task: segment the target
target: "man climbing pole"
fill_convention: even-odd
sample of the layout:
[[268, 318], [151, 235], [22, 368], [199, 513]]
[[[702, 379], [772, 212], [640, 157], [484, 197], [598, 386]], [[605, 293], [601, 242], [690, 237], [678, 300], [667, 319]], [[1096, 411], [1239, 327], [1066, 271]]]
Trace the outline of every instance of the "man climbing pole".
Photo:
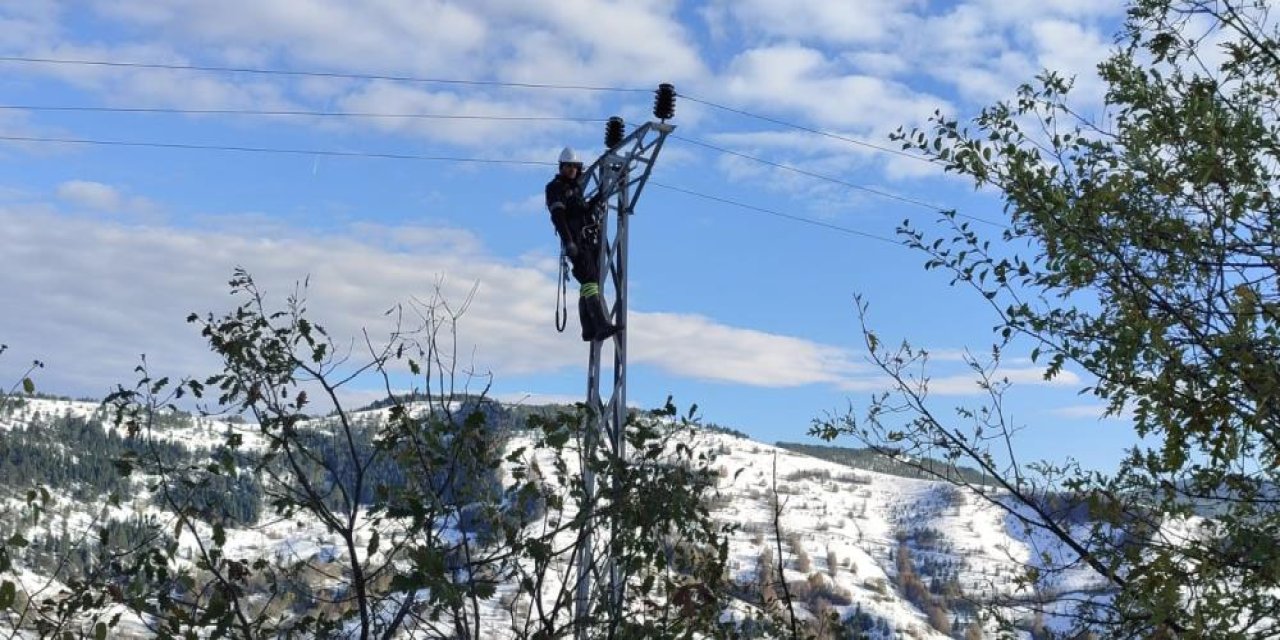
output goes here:
[[606, 340], [622, 328], [609, 323], [606, 313], [600, 287], [599, 268], [601, 247], [597, 211], [599, 203], [586, 201], [579, 178], [584, 166], [572, 148], [566, 147], [560, 154], [558, 173], [545, 187], [546, 203], [561, 243], [562, 251], [571, 261], [573, 275], [580, 285], [579, 312], [583, 341]]

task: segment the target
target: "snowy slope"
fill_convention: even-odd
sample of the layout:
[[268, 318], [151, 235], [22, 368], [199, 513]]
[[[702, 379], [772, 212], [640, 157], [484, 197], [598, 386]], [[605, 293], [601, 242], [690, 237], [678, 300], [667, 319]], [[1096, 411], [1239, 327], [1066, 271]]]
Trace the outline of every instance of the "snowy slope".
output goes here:
[[[732, 435], [700, 430], [689, 445], [718, 453], [721, 481], [714, 516], [740, 525], [731, 542], [730, 577], [747, 591], [761, 576], [761, 561], [777, 563], [779, 547], [785, 568], [784, 575], [801, 618], [832, 610], [847, 619], [856, 613], [876, 623], [869, 631], [873, 637], [947, 638], [953, 635], [936, 630], [928, 611], [910, 600], [900, 586], [903, 553], [909, 554], [911, 571], [922, 581], [951, 580], [967, 598], [982, 600], [994, 595], [1027, 595], [1015, 592], [1012, 579], [1024, 563], [1036, 563], [1043, 552], [1058, 553], [1058, 548], [1044, 537], [1025, 535], [1003, 510], [942, 483], [911, 479], [854, 469]], [[320, 523], [283, 520], [228, 532], [227, 554], [271, 558], [280, 563], [307, 561], [326, 563], [344, 558], [345, 552]], [[52, 516], [24, 531], [30, 540], [45, 530], [89, 531], [104, 519], [164, 514], [140, 491], [133, 504], [105, 509], [77, 503], [54, 492]], [[229, 429], [243, 434], [247, 451], [266, 446], [254, 425], [194, 418], [181, 426], [153, 434], [159, 439], [181, 442], [190, 449], [213, 447]], [[84, 402], [33, 400], [0, 421], [0, 429], [11, 429], [30, 420], [35, 413], [93, 417], [99, 406]], [[1058, 577], [1062, 590], [1097, 587], [1097, 576], [1082, 570]], [[487, 637], [503, 637], [511, 616], [493, 609], [484, 614]], [[958, 630], [971, 624], [971, 611], [945, 610], [945, 619]], [[177, 541], [187, 555], [196, 552], [196, 538], [184, 532]], [[22, 496], [8, 495], [3, 498], [12, 509], [20, 508]], [[725, 615], [741, 616], [751, 612], [746, 602]], [[40, 577], [28, 573], [22, 582], [37, 585]], [[362, 416], [371, 420], [384, 416], [385, 410]], [[362, 548], [371, 533], [366, 527], [360, 542]], [[513, 590], [510, 586], [499, 589], [500, 596]], [[509, 447], [528, 444], [517, 438]], [[546, 586], [552, 590], [559, 586], [554, 580]]]

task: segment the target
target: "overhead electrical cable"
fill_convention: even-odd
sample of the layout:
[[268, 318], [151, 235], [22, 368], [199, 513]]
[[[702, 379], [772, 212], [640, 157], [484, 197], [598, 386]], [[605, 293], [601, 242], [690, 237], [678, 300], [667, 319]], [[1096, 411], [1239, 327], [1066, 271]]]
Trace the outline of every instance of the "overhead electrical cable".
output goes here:
[[[113, 61], [89, 59], [55, 58], [24, 56], [0, 56], [0, 62], [101, 67], [231, 73], [293, 77], [314, 77], [359, 80], [381, 80], [411, 83], [579, 91], [627, 93], [648, 93], [652, 89], [645, 88], [467, 79], [345, 72], [273, 69], [254, 67]], [[927, 163], [934, 163], [930, 159], [894, 148], [752, 112], [683, 93], [677, 93], [680, 98], [713, 108], [762, 121]]]
[[[741, 158], [776, 168], [792, 172], [812, 178], [829, 182], [877, 196], [901, 202], [939, 213], [946, 213], [952, 210], [928, 202], [879, 189], [849, 182], [839, 178], [806, 170], [795, 166], [769, 160], [702, 141], [673, 134], [672, 138], [724, 154]], [[956, 212], [956, 216], [1007, 229], [1003, 224]]]
[[[374, 152], [225, 145], [215, 145], [137, 141], [4, 135], [0, 135], [0, 141], [54, 144], [66, 144], [186, 150], [222, 151], [229, 152], [321, 156], [491, 164], [509, 164], [533, 166], [556, 166], [554, 162], [526, 160]], [[687, 195], [830, 230], [901, 246], [897, 241], [887, 237], [815, 219], [766, 208], [651, 180], [650, 185]]]
[[[11, 105], [0, 105], [0, 110], [20, 110], [66, 112], [87, 112], [204, 115], [283, 116], [461, 120], [527, 122], [531, 121], [606, 122], [605, 118], [466, 114], [362, 112], [293, 110], [227, 109], [205, 109], [170, 107], [126, 107], [39, 105]], [[924, 201], [883, 190], [854, 183], [832, 176], [819, 173], [726, 148], [704, 141], [673, 134], [672, 139], [678, 140], [723, 154], [740, 158], [859, 191], [937, 212], [945, 212], [945, 208]], [[996, 226], [1004, 226], [978, 217], [957, 213], [957, 216]]]
[[773, 216], [852, 235], [863, 237], [889, 243], [898, 246], [903, 246], [899, 242], [890, 238], [811, 218], [804, 217], [708, 194], [658, 182], [651, 179], [648, 183], [654, 186], [672, 191]]
[[23, 56], [0, 56], [0, 62], [108, 67], [231, 73], [296, 77], [311, 77], [358, 80], [378, 80], [425, 84], [443, 84], [456, 85], [603, 92], [650, 93], [653, 89], [508, 81], [443, 78], [403, 75], [369, 74], [341, 72], [292, 70], [206, 65], [127, 62], [81, 59], [47, 58]]
[[297, 155], [347, 157], [490, 164], [505, 164], [543, 166], [556, 166], [553, 162], [497, 158], [484, 158], [378, 152], [348, 151], [325, 149], [309, 149], [199, 144], [69, 138], [0, 135], [0, 140], [18, 142], [65, 144], [195, 150]]
[[501, 121], [553, 121], [596, 123], [607, 122], [606, 118], [591, 118], [583, 117], [462, 114], [365, 112], [361, 111], [337, 111], [230, 109], [203, 109], [168, 107], [124, 107], [33, 105], [0, 105], [0, 110], [18, 110], [68, 112], [140, 113], [155, 114], [275, 116], [330, 117], [418, 119]]
[[919, 161], [932, 164], [933, 160], [897, 149], [868, 142], [832, 132], [814, 128], [724, 105], [685, 94], [679, 93], [679, 98], [728, 112], [813, 134], [884, 152]]

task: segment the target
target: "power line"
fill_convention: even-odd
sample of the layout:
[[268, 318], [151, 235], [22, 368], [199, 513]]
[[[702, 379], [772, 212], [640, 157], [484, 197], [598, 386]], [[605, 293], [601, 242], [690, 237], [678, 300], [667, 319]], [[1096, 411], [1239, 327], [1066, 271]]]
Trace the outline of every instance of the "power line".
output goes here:
[[835, 177], [813, 172], [793, 166], [768, 160], [705, 142], [673, 134], [672, 138], [709, 149], [720, 153], [745, 159], [813, 178], [830, 182], [882, 197], [896, 200], [930, 210], [940, 211], [941, 208], [926, 202], [898, 195], [885, 191], [849, 182]]
[[761, 213], [852, 235], [859, 236], [892, 244], [896, 246], [902, 246], [900, 243], [890, 238], [814, 219], [783, 212], [691, 190], [658, 182], [650, 179], [647, 184], [696, 197]]
[[[343, 157], [492, 164], [510, 164], [532, 166], [555, 166], [557, 163], [541, 161], [375, 152], [240, 146], [95, 139], [0, 135], [0, 141], [39, 143], [191, 150]], [[778, 211], [651, 180], [649, 184], [668, 190], [797, 222], [901, 246], [898, 242], [890, 238], [814, 219]]]
[[933, 164], [932, 160], [889, 147], [875, 144], [854, 138], [754, 113], [733, 107], [719, 104], [682, 93], [678, 97], [714, 108], [817, 135], [900, 156], [918, 161]]
[[598, 123], [608, 121], [603, 118], [552, 116], [523, 116], [491, 115], [365, 112], [290, 110], [228, 109], [197, 109], [166, 107], [149, 108], [145, 107], [64, 106], [44, 105], [0, 105], [0, 110], [16, 110], [78, 112], [146, 113], [197, 115], [230, 115], [376, 118], [470, 120], [493, 121], [553, 121]]
[[484, 158], [356, 151], [346, 151], [326, 149], [308, 149], [196, 144], [135, 141], [0, 135], [0, 140], [20, 142], [151, 148], [279, 154], [316, 156], [346, 157], [490, 164], [506, 164], [540, 166], [556, 166], [553, 162], [496, 158]]
[[[206, 115], [284, 116], [420, 119], [534, 122], [542, 121], [565, 122], [606, 122], [603, 118], [547, 116], [523, 116], [466, 114], [355, 112], [298, 110], [226, 109], [204, 109], [169, 107], [127, 107], [40, 105], [0, 105], [0, 110], [19, 110], [42, 111]], [[672, 138], [724, 154], [741, 158], [885, 198], [894, 200], [933, 211], [944, 211], [941, 207], [919, 200], [874, 188], [736, 151], [696, 139], [673, 135]], [[962, 214], [957, 215], [984, 223], [1000, 226], [986, 220]]]
[[447, 84], [456, 85], [603, 92], [648, 92], [652, 89], [583, 85], [574, 85], [486, 80], [473, 80], [402, 75], [368, 74], [344, 72], [306, 71], [206, 65], [151, 63], [79, 59], [62, 59], [22, 56], [0, 56], [0, 62], [108, 67], [113, 68], [135, 68], [190, 71], [232, 73], [297, 77], [312, 77], [363, 80], [379, 80], [426, 84]]
[[[941, 213], [949, 211], [945, 208], [920, 200], [878, 189], [854, 183], [832, 176], [809, 171], [795, 166], [780, 163], [743, 153], [702, 141], [673, 134], [672, 138], [709, 149], [724, 154], [734, 156], [820, 180], [829, 182], [881, 197], [898, 201], [932, 211]], [[956, 216], [1006, 229], [1005, 225], [981, 218], [956, 212]]]
[[[652, 90], [629, 87], [503, 81], [342, 72], [290, 70], [248, 67], [162, 63], [127, 62], [103, 60], [15, 56], [0, 56], [0, 62], [61, 65], [231, 73], [295, 77], [312, 77], [363, 80], [379, 80], [426, 84], [435, 84], [600, 92], [632, 93], [647, 92]], [[929, 159], [889, 147], [728, 106], [679, 92], [679, 97], [717, 109], [755, 119], [926, 163], [933, 163]]]

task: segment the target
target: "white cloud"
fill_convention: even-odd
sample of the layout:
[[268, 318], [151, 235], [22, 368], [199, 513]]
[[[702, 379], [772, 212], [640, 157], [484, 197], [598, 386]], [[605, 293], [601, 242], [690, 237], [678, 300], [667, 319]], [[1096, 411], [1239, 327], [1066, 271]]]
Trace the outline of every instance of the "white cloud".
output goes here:
[[[217, 4], [193, 0], [93, 0], [78, 8], [133, 35], [133, 40], [91, 41], [68, 29], [69, 5], [38, 3], [0, 9], [0, 19], [23, 25], [8, 44], [23, 53], [74, 58], [220, 64], [426, 77], [641, 87], [665, 80], [707, 97], [877, 142], [896, 126], [922, 124], [936, 108], [952, 114], [953, 102], [922, 82], [925, 76], [954, 90], [958, 98], [978, 105], [1005, 97], [1043, 65], [1067, 67], [1067, 73], [1088, 72], [1103, 42], [1098, 24], [1120, 13], [1108, 0], [970, 1], [938, 8], [922, 0], [869, 0], [865, 2], [718, 0], [703, 10], [711, 30], [755, 35], [729, 40], [718, 66], [679, 3], [669, 0], [603, 1], [445, 0], [229, 0]], [[112, 68], [33, 65], [14, 69], [57, 77], [100, 95], [106, 103], [197, 108], [339, 109], [385, 112], [436, 112], [506, 115], [580, 115], [622, 111], [630, 120], [649, 117], [628, 107], [634, 95], [526, 91], [485, 87]], [[270, 121], [349, 132], [373, 130], [503, 153], [528, 145], [598, 137], [597, 125], [406, 119], [277, 119]], [[937, 174], [929, 165], [896, 156], [880, 156], [874, 168], [895, 181]], [[681, 124], [707, 124], [705, 108], [688, 101], [681, 108]], [[866, 154], [846, 144], [844, 153], [862, 158]]]
[[503, 34], [510, 47], [496, 64], [497, 70], [505, 80], [636, 86], [654, 85], [661, 81], [681, 82], [705, 77], [706, 69], [691, 35], [677, 17], [678, 3], [662, 0], [645, 0], [629, 2], [608, 2], [597, 0], [550, 0], [539, 2], [524, 0], [483, 0], [487, 16], [500, 16]]
[[[14, 71], [23, 74], [56, 78], [78, 89], [94, 93], [105, 105], [129, 107], [157, 107], [187, 109], [301, 109], [300, 105], [287, 96], [286, 86], [274, 80], [257, 77], [237, 77], [191, 71], [67, 64], [31, 64], [12, 67]], [[54, 40], [22, 52], [27, 55], [53, 59], [156, 63], [179, 65], [192, 64], [191, 60], [166, 43], [130, 42], [113, 45], [85, 44], [67, 40]]]
[[[517, 95], [510, 98], [492, 98], [487, 96], [446, 91], [431, 91], [403, 84], [384, 82], [373, 82], [358, 88], [336, 100], [342, 110], [351, 112], [424, 115], [460, 115], [498, 118], [494, 119], [467, 118], [459, 119], [441, 119], [414, 117], [362, 118], [364, 124], [392, 133], [409, 133], [448, 143], [476, 147], [504, 147], [536, 137], [552, 136], [567, 137], [585, 132], [588, 126], [580, 123], [500, 118], [535, 118], [574, 117], [555, 105], [520, 99]], [[601, 125], [592, 125], [593, 133], [601, 129]]]
[[796, 0], [789, 2], [778, 2], [770, 0], [733, 0], [729, 2], [716, 2], [714, 11], [708, 14], [711, 19], [720, 19], [725, 16], [731, 17], [742, 31], [759, 38], [774, 38], [812, 40], [841, 45], [886, 41], [892, 39], [912, 18], [911, 9], [925, 5], [924, 0], [862, 0], [858, 2], [832, 2], [828, 0]]
[[322, 67], [336, 71], [378, 68], [388, 71], [426, 73], [446, 71], [473, 72], [478, 69], [476, 53], [489, 42], [486, 21], [469, 10], [469, 5], [435, 0], [320, 1], [316, 0], [229, 0], [213, 3], [196, 0], [99, 0], [94, 7], [100, 14], [200, 47], [258, 52], [259, 59]]
[[988, 15], [993, 22], [1008, 25], [1024, 25], [1034, 20], [1048, 16], [1059, 16], [1077, 19], [1092, 19], [1123, 16], [1125, 6], [1112, 0], [977, 0], [969, 3]]
[[676, 3], [651, 1], [642, 2], [489, 0], [466, 2], [439, 0], [230, 0], [213, 4], [198, 0], [98, 0], [97, 12], [120, 22], [141, 26], [208, 49], [212, 56], [231, 50], [244, 60], [256, 51], [258, 60], [331, 70], [455, 78], [492, 78], [509, 81], [643, 84], [660, 79], [685, 80], [705, 73], [696, 48], [676, 16]]
[[[1078, 387], [1081, 383], [1080, 377], [1072, 371], [1064, 371], [1051, 381], [1043, 380], [1043, 368], [1034, 367], [999, 367], [992, 376], [993, 380], [1006, 380], [1016, 386], [1035, 386]], [[987, 394], [980, 386], [978, 376], [967, 369], [964, 373], [929, 374], [926, 386], [928, 394], [938, 396], [972, 396]], [[893, 390], [896, 386], [892, 379], [884, 374], [853, 376], [839, 383], [841, 390], [857, 392], [873, 392]], [[930, 362], [956, 362], [955, 358], [944, 357], [935, 359], [931, 351]], [[919, 379], [909, 379], [908, 384], [917, 384]]]
[[737, 383], [765, 387], [790, 387], [821, 383], [836, 383], [862, 368], [852, 362], [852, 354], [845, 350], [793, 337], [722, 325], [704, 317], [665, 313], [634, 313], [629, 324], [629, 353], [636, 363], [652, 364], [677, 375], [705, 380]]
[[58, 145], [20, 140], [23, 138], [34, 138], [57, 137], [66, 135], [66, 130], [36, 122], [32, 117], [32, 112], [24, 110], [0, 110], [0, 136], [19, 139], [0, 140], [0, 150], [9, 150], [20, 151], [24, 158], [45, 158], [65, 153], [68, 149], [66, 145]]
[[1118, 416], [1105, 416], [1106, 406], [1101, 404], [1082, 404], [1059, 407], [1048, 410], [1049, 414], [1059, 417], [1073, 419], [1108, 420], [1128, 420], [1132, 418], [1131, 412], [1125, 412]]
[[117, 189], [106, 184], [89, 181], [75, 180], [62, 183], [57, 189], [58, 197], [74, 204], [96, 210], [115, 211], [120, 208], [123, 198]]
[[[160, 374], [206, 374], [214, 364], [194, 330], [182, 321], [189, 312], [228, 311], [234, 302], [226, 296], [225, 281], [238, 264], [253, 273], [272, 300], [281, 301], [303, 277], [310, 280], [309, 310], [344, 345], [367, 327], [375, 338], [393, 329], [384, 312], [398, 301], [430, 298], [438, 281], [444, 299], [458, 306], [479, 283], [470, 307], [460, 326], [459, 349], [481, 372], [491, 370], [499, 377], [553, 371], [580, 363], [582, 345], [571, 333], [557, 334], [548, 325], [548, 310], [554, 305], [554, 260], [527, 260], [518, 265], [486, 255], [475, 236], [460, 230], [360, 225], [343, 236], [318, 236], [280, 229], [266, 239], [244, 230], [214, 231], [144, 226], [58, 214], [43, 206], [0, 206], [0, 243], [11, 248], [10, 259], [23, 268], [0, 271], [0, 289], [9, 293], [8, 308], [22, 311], [0, 316], [0, 338], [15, 349], [0, 365], [6, 371], [33, 357], [48, 362], [44, 387], [79, 394], [101, 393], [114, 382], [130, 380], [139, 355], [145, 352]], [[845, 351], [798, 338], [724, 325], [704, 317], [669, 313], [632, 312], [629, 331], [634, 362], [695, 379], [769, 387], [835, 383], [856, 370]], [[110, 190], [71, 188], [109, 198]]]
[[[992, 375], [993, 380], [1005, 380], [1017, 386], [1077, 386], [1082, 383], [1078, 375], [1070, 371], [1064, 370], [1052, 380], [1047, 381], [1043, 379], [1044, 369], [1040, 367], [1000, 367]], [[970, 395], [985, 393], [980, 387], [977, 376], [970, 373], [935, 377], [929, 380], [928, 389], [931, 394], [940, 395]]]
[[852, 66], [862, 72], [877, 76], [890, 77], [902, 74], [910, 69], [910, 62], [903, 57], [900, 52], [856, 51], [846, 54], [844, 57]]
[[127, 195], [121, 192], [118, 188], [99, 182], [80, 180], [65, 181], [57, 187], [57, 196], [64, 201], [91, 211], [109, 213], [152, 214], [158, 211], [158, 206], [147, 198]]
[[942, 98], [915, 91], [900, 83], [883, 78], [843, 71], [839, 64], [817, 49], [795, 45], [779, 45], [748, 50], [741, 53], [732, 61], [724, 79], [724, 94], [738, 104], [767, 107], [771, 111], [798, 114], [824, 127], [850, 127], [862, 131], [882, 133], [905, 123], [922, 122], [937, 109], [950, 110], [947, 101]]
[[[897, 221], [904, 211], [917, 212], [929, 203], [929, 197], [921, 194], [919, 185], [904, 184], [904, 177], [943, 177], [940, 166], [909, 157], [893, 155], [837, 139], [796, 131], [748, 131], [711, 135], [706, 142], [730, 151], [760, 158], [786, 167], [771, 166], [729, 154], [722, 154], [696, 146], [683, 146], [705, 155], [722, 171], [728, 180], [784, 194], [792, 198], [808, 215], [830, 220], [845, 219], [849, 216], [888, 215]], [[871, 144], [890, 149], [896, 149], [896, 144], [885, 138], [872, 140]], [[852, 139], [867, 138], [851, 132], [831, 132]], [[877, 176], [877, 169], [885, 171], [888, 181]], [[957, 180], [954, 176], [942, 179]]]
[[1039, 51], [1037, 61], [1039, 67], [1056, 71], [1065, 78], [1075, 78], [1073, 101], [1101, 106], [1106, 88], [1096, 70], [1097, 65], [1111, 53], [1112, 45], [1096, 30], [1090, 29], [1080, 23], [1063, 20], [1046, 20], [1033, 23], [1031, 30]]
[[23, 49], [48, 42], [57, 37], [59, 19], [63, 9], [57, 2], [15, 2], [0, 10], [0, 49]]
[[502, 205], [502, 212], [515, 215], [530, 215], [547, 212], [544, 194], [533, 194], [519, 200], [507, 202]]
[[[625, 3], [575, 0], [565, 2], [404, 0], [231, 0], [214, 4], [193, 0], [94, 0], [79, 9], [134, 36], [130, 39], [90, 40], [57, 21], [67, 16], [51, 10], [41, 21], [46, 37], [13, 38], [17, 53], [42, 57], [169, 64], [222, 65], [408, 77], [630, 87], [699, 80], [708, 75], [693, 39], [678, 19], [676, 3], [659, 1]], [[56, 78], [96, 94], [109, 105], [207, 109], [348, 110], [382, 113], [434, 113], [511, 116], [595, 116], [632, 99], [634, 94], [528, 90], [465, 84], [369, 81], [280, 75], [234, 74], [139, 68], [44, 64], [15, 66], [20, 73]], [[408, 134], [445, 143], [502, 152], [532, 142], [599, 137], [599, 124], [396, 118], [319, 119], [275, 116], [269, 122], [334, 131]], [[30, 21], [23, 13], [0, 7], [0, 19]], [[240, 119], [241, 124], [267, 121]]]

